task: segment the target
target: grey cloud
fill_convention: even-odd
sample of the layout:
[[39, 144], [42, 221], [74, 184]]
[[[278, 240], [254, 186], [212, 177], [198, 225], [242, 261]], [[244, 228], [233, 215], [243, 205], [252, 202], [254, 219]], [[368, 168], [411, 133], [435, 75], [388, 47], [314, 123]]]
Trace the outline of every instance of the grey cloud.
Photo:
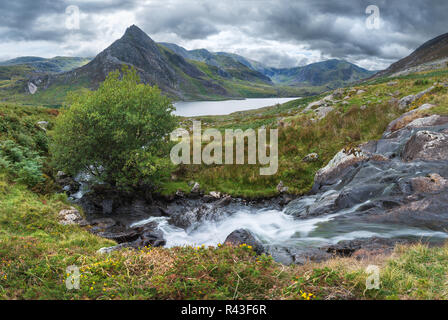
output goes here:
[[[446, 16], [448, 9], [448, 1], [444, 0], [364, 0], [358, 1], [336, 0], [236, 0], [218, 1], [196, 0], [152, 0], [144, 2], [136, 0], [80, 1], [68, 1], [35, 0], [31, 1], [1, 1], [0, 6], [0, 41], [21, 41], [48, 40], [63, 44], [67, 41], [67, 32], [63, 25], [65, 8], [69, 5], [78, 5], [83, 13], [87, 13], [83, 26], [78, 32], [81, 39], [94, 41], [98, 35], [97, 24], [88, 14], [94, 14], [127, 11], [134, 12], [136, 16], [136, 23], [151, 36], [164, 35], [171, 35], [185, 43], [195, 40], [204, 40], [223, 32], [237, 28], [239, 32], [251, 39], [274, 40], [290, 45], [296, 45], [320, 52], [323, 58], [336, 58], [348, 60], [352, 62], [373, 60], [371, 65], [387, 65], [409, 53], [424, 42], [447, 31]], [[302, 64], [304, 60], [293, 53], [278, 52], [276, 48], [264, 49], [260, 43], [260, 51], [256, 55], [262, 62], [272, 65], [281, 66]], [[371, 4], [377, 5], [380, 9], [383, 24], [380, 30], [367, 30], [364, 25], [367, 16], [364, 9]], [[49, 16], [55, 17], [49, 26], [43, 27], [38, 24], [39, 18]], [[232, 40], [226, 39], [230, 47], [243, 47], [239, 35]]]

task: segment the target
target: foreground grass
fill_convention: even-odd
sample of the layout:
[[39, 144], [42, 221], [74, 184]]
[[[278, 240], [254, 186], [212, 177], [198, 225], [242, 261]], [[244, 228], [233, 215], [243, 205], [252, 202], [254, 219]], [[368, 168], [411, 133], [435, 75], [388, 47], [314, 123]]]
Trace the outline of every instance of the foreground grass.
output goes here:
[[[302, 299], [446, 299], [448, 292], [448, 246], [440, 248], [429, 248], [421, 244], [409, 247], [397, 247], [392, 256], [380, 256], [360, 261], [349, 258], [338, 258], [319, 264], [310, 264], [303, 266], [285, 266], [275, 263], [270, 256], [256, 256], [252, 249], [246, 246], [235, 248], [227, 246], [213, 247], [142, 248], [142, 250], [126, 250], [103, 256], [95, 252], [101, 247], [113, 245], [113, 242], [97, 237], [78, 226], [61, 226], [57, 221], [57, 212], [69, 207], [63, 195], [44, 196], [33, 193], [23, 186], [12, 183], [1, 176], [0, 181], [0, 299]], [[366, 274], [365, 269], [368, 264], [381, 266], [381, 286], [379, 290], [365, 290]], [[66, 290], [66, 280], [71, 275], [66, 273], [66, 268], [74, 264], [80, 268], [80, 290]]]

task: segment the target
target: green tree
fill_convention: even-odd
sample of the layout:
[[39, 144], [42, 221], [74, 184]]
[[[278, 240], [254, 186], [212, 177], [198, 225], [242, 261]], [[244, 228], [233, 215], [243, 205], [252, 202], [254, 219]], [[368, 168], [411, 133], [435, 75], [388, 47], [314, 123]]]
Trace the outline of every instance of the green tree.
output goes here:
[[56, 167], [63, 170], [67, 173], [74, 175], [84, 170], [92, 174], [102, 181], [120, 187], [133, 187], [141, 185], [155, 185], [170, 172], [172, 165], [169, 159], [169, 134], [175, 127], [177, 123], [176, 119], [172, 112], [174, 108], [169, 99], [162, 95], [159, 88], [140, 83], [140, 79], [135, 69], [123, 68], [122, 72], [112, 71], [96, 91], [89, 91], [70, 95], [67, 102], [68, 106], [57, 119], [52, 135], [51, 153]]

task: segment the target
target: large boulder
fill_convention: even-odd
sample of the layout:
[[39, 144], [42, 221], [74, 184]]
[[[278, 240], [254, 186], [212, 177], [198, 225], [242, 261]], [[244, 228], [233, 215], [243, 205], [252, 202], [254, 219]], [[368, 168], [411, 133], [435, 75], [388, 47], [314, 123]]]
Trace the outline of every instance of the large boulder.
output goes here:
[[448, 160], [448, 134], [441, 133], [428, 131], [420, 131], [413, 135], [409, 141], [407, 142], [403, 151], [402, 158], [406, 162], [418, 160], [431, 161], [444, 160]]
[[230, 234], [226, 238], [224, 243], [228, 245], [237, 246], [245, 244], [251, 246], [252, 246], [253, 250], [258, 254], [261, 254], [265, 252], [264, 246], [262, 244], [255, 236], [252, 232], [246, 229], [239, 229], [234, 231]]

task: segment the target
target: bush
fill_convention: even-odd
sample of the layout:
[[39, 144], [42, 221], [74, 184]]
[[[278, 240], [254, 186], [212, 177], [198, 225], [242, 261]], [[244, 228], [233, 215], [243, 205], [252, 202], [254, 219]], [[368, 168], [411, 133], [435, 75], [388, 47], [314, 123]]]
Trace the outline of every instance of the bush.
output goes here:
[[30, 187], [34, 186], [43, 181], [42, 168], [42, 158], [37, 153], [10, 140], [7, 140], [1, 143], [0, 154], [0, 169], [7, 172], [11, 176], [13, 177], [14, 181], [23, 183]]
[[137, 72], [133, 69], [123, 68], [121, 76], [119, 71], [111, 72], [96, 92], [92, 91], [69, 95], [68, 100], [69, 108], [64, 110], [57, 120], [52, 135], [54, 140], [50, 148], [54, 161], [54, 165], [68, 173], [74, 175], [81, 171], [87, 171], [100, 180], [115, 186], [124, 187], [131, 187], [141, 185], [157, 185], [162, 178], [169, 175], [171, 168], [171, 163], [168, 156], [170, 147], [168, 134], [176, 127], [176, 119], [172, 114], [174, 107], [168, 98], [162, 95], [159, 89], [145, 84], [141, 84]]

